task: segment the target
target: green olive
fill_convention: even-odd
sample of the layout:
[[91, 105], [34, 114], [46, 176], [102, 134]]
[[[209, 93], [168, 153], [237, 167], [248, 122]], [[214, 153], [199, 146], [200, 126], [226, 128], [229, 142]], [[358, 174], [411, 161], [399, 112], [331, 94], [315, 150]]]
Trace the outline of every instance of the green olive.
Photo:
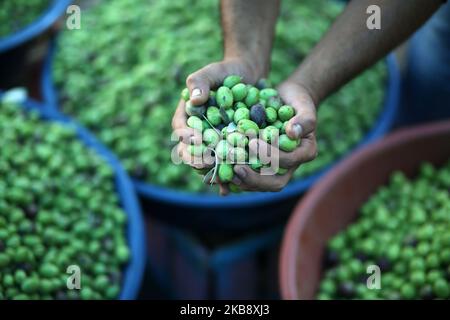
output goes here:
[[225, 86], [222, 86], [217, 90], [216, 99], [218, 106], [227, 109], [232, 107], [233, 105], [233, 95], [231, 89]]
[[184, 88], [181, 93], [181, 98], [185, 101], [187, 102], [190, 98], [189, 88], [188, 90], [188, 88]]
[[247, 95], [247, 92], [248, 90], [246, 85], [242, 83], [239, 83], [235, 85], [231, 88], [233, 96], [235, 102], [239, 102], [243, 100], [244, 100]]
[[201, 119], [199, 117], [195, 116], [191, 116], [187, 119], [187, 123], [188, 127], [195, 129], [201, 132], [203, 128], [203, 124]]
[[234, 118], [233, 119], [235, 123], [239, 123], [240, 120], [245, 119], [249, 119], [250, 117], [250, 110], [246, 108], [240, 108], [236, 110], [234, 114]]
[[234, 175], [233, 168], [233, 166], [229, 164], [220, 164], [219, 167], [218, 172], [219, 178], [222, 183], [226, 183], [231, 182], [232, 179]]
[[206, 112], [208, 121], [214, 126], [215, 126], [219, 125], [222, 121], [222, 120], [219, 109], [218, 108], [213, 106], [214, 107], [209, 107]]
[[266, 88], [261, 90], [259, 95], [260, 99], [267, 101], [269, 98], [278, 96], [278, 91], [276, 89], [270, 88]]
[[217, 133], [215, 129], [206, 129], [203, 133], [203, 140], [206, 146], [214, 148], [217, 144], [219, 142], [220, 138], [219, 134]]
[[291, 152], [297, 148], [298, 144], [299, 144], [297, 140], [293, 140], [289, 138], [286, 134], [283, 134], [279, 136], [279, 148], [284, 151], [287, 152]]
[[237, 75], [232, 75], [228, 76], [224, 79], [223, 84], [226, 87], [230, 88], [230, 89], [234, 87], [234, 86], [238, 84], [242, 81], [242, 77], [241, 77]]
[[266, 121], [269, 123], [273, 123], [277, 121], [277, 116], [278, 118], [277, 112], [274, 108], [270, 107], [269, 107], [265, 109], [266, 115]]
[[259, 91], [258, 89], [254, 87], [250, 87], [248, 90], [247, 95], [244, 101], [246, 105], [250, 107], [258, 103], [259, 99]]
[[280, 108], [278, 111], [278, 116], [280, 120], [284, 122], [289, 120], [294, 116], [295, 112], [292, 106], [285, 105], [281, 107]]

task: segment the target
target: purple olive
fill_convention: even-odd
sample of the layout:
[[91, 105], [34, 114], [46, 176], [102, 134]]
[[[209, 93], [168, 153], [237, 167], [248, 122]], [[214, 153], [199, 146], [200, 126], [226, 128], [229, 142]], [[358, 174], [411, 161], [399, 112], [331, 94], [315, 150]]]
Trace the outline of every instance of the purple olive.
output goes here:
[[271, 87], [271, 84], [269, 80], [264, 78], [263, 78], [259, 80], [258, 81], [255, 85], [259, 90], [265, 89], [266, 88]]
[[207, 106], [217, 106], [217, 102], [215, 96], [210, 95], [207, 102]]
[[258, 127], [262, 128], [264, 125], [266, 121], [266, 114], [264, 106], [258, 103], [258, 104], [253, 105], [250, 110], [250, 119], [258, 125]]

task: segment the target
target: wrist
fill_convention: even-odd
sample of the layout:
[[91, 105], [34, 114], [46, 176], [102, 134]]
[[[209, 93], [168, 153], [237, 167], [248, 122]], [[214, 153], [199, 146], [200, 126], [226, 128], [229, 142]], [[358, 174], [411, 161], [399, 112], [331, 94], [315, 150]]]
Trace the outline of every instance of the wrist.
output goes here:
[[251, 76], [250, 76], [254, 82], [258, 81], [259, 79], [267, 77], [268, 73], [270, 69], [270, 62], [269, 58], [263, 57], [262, 55], [254, 54], [249, 52], [243, 53], [230, 52], [226, 52], [224, 56], [224, 62], [233, 62], [241, 64], [247, 71]]
[[286, 91], [294, 91], [301, 94], [308, 96], [316, 108], [320, 105], [321, 100], [314, 90], [308, 78], [305, 79], [291, 76], [279, 85], [279, 90]]

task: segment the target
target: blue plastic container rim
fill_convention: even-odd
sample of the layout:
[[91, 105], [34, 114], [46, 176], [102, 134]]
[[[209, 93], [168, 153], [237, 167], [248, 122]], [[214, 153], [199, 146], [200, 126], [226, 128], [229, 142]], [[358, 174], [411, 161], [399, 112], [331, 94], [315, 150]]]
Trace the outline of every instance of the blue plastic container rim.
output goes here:
[[37, 19], [20, 30], [12, 34], [2, 38], [0, 38], [0, 53], [9, 50], [22, 44], [34, 38], [46, 30], [64, 13], [71, 2], [71, 0], [54, 0], [49, 6], [47, 10]]
[[[143, 218], [139, 202], [132, 183], [129, 177], [115, 156], [108, 150], [87, 130], [78, 124], [68, 118], [33, 100], [28, 100], [23, 103], [23, 107], [27, 110], [37, 110], [44, 120], [55, 121], [67, 126], [71, 126], [75, 129], [80, 140], [88, 147], [96, 151], [114, 170], [116, 187], [120, 197], [121, 204], [127, 215], [127, 239], [131, 254], [131, 259], [126, 268], [124, 274], [121, 293], [120, 291], [119, 299], [124, 300], [129, 300], [137, 298], [145, 270], [146, 250], [146, 238]], [[0, 90], [0, 99], [3, 94]]]
[[[353, 147], [344, 155], [333, 163], [326, 167], [316, 173], [302, 179], [292, 180], [282, 191], [275, 193], [255, 192], [239, 194], [234, 194], [224, 197], [215, 194], [201, 193], [202, 194], [182, 191], [147, 183], [139, 180], [133, 180], [136, 189], [140, 196], [159, 202], [191, 208], [214, 209], [223, 209], [246, 208], [282, 201], [300, 195], [308, 190], [316, 181], [336, 164], [353, 151], [360, 147], [372, 142], [380, 138], [390, 130], [395, 123], [398, 111], [401, 78], [399, 69], [394, 54], [387, 55], [386, 62], [388, 73], [388, 79], [386, 86], [384, 104], [379, 116], [373, 127], [358, 144]], [[56, 42], [54, 41], [49, 55], [46, 60], [42, 77], [41, 91], [45, 100], [49, 107], [55, 110], [59, 110], [59, 105], [58, 96], [53, 84], [52, 71], [53, 58], [56, 50]]]

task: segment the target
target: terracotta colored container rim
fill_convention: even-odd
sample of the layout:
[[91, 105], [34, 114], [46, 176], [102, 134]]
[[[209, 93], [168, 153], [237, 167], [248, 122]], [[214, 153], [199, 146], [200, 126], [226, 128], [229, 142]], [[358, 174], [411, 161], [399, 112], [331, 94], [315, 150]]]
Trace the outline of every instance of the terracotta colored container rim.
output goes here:
[[279, 265], [279, 274], [281, 295], [282, 299], [291, 300], [298, 299], [299, 295], [297, 284], [297, 253], [299, 249], [299, 236], [301, 227], [304, 225], [319, 199], [325, 194], [329, 193], [333, 186], [344, 176], [348, 175], [352, 168], [357, 164], [365, 161], [384, 150], [393, 148], [401, 144], [405, 141], [413, 141], [421, 138], [434, 136], [438, 134], [448, 132], [450, 127], [450, 120], [401, 129], [383, 139], [362, 148], [358, 150], [340, 163], [317, 183], [296, 206], [290, 218], [285, 231], [282, 242]]

